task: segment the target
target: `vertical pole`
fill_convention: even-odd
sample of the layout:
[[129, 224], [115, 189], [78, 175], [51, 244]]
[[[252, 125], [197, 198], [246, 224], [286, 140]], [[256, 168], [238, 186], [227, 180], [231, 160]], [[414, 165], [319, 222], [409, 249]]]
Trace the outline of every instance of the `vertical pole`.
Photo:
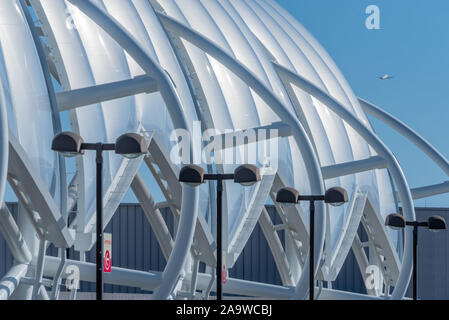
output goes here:
[[417, 258], [418, 234], [418, 226], [416, 223], [413, 228], [413, 277], [413, 300], [417, 300], [417, 266], [418, 262]]
[[217, 300], [220, 301], [222, 300], [222, 264], [223, 266], [222, 259], [222, 202], [223, 184], [222, 177], [218, 174], [217, 185], [217, 258], [216, 273], [217, 277], [216, 282], [217, 284], [216, 288]]
[[41, 288], [41, 284], [43, 275], [43, 271], [45, 262], [46, 240], [44, 239], [40, 239], [39, 244], [39, 251], [36, 268], [35, 273], [33, 290], [32, 291], [32, 298], [33, 300], [37, 300], [39, 292]]
[[96, 151], [96, 195], [97, 199], [96, 218], [96, 235], [97, 233], [96, 245], [96, 300], [103, 300], [103, 234], [102, 199], [102, 171], [103, 167], [102, 144], [98, 143]]
[[310, 265], [309, 270], [309, 300], [314, 300], [314, 241], [315, 235], [314, 237], [315, 221], [315, 205], [314, 200], [311, 200], [310, 203], [310, 251], [309, 256], [310, 262], [309, 260]]
[[[17, 224], [23, 236], [23, 240], [26, 244], [31, 254], [33, 259], [37, 259], [39, 250], [39, 241], [37, 233], [25, 208], [25, 205], [19, 201], [18, 208], [18, 219]], [[32, 296], [33, 286], [28, 284], [24, 282], [20, 282], [17, 287], [15, 291], [11, 294], [10, 300], [31, 300]], [[32, 278], [34, 277], [34, 268], [29, 266], [26, 275], [27, 277]]]

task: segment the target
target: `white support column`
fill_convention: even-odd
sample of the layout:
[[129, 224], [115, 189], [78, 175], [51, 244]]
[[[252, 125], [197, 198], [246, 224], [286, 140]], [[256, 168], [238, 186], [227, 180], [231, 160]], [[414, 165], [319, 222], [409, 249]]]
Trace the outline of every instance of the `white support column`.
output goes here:
[[264, 207], [258, 221], [262, 231], [266, 239], [272, 254], [280, 275], [283, 284], [292, 286], [293, 284], [292, 274], [290, 268], [289, 263], [280, 239], [272, 223], [271, 219], [267, 210]]
[[387, 167], [387, 162], [383, 158], [378, 156], [374, 156], [367, 159], [359, 160], [322, 167], [322, 172], [324, 179], [330, 179], [342, 176], [349, 175], [366, 171], [377, 169], [383, 169]]
[[[444, 183], [427, 186], [415, 188], [411, 189], [411, 191], [413, 199], [420, 199], [429, 197], [441, 194], [449, 193], [449, 181], [444, 182]], [[398, 194], [398, 201], [400, 202], [401, 200]]]
[[[28, 278], [33, 278], [35, 274], [35, 263], [36, 263], [39, 251], [39, 239], [32, 223], [28, 214], [25, 209], [19, 201], [18, 214], [18, 224], [19, 228], [22, 232], [24, 240], [29, 250], [32, 257], [32, 263], [29, 265], [25, 275]], [[32, 300], [33, 286], [24, 282], [20, 282], [11, 297], [12, 300]]]
[[[290, 127], [282, 122], [276, 122], [269, 125], [237, 131], [229, 133], [220, 134], [220, 135], [213, 136], [214, 141], [233, 141], [233, 138], [245, 133], [245, 131], [254, 131], [257, 136], [257, 141], [260, 142], [267, 140], [279, 138], [284, 137], [288, 137], [292, 136], [292, 132]], [[229, 148], [235, 148], [240, 146], [244, 144], [244, 139], [236, 139], [236, 143], [229, 146], [224, 146], [224, 149]], [[277, 136], [270, 136], [270, 134], [267, 134], [263, 136], [258, 135], [259, 130], [265, 130], [266, 133], [270, 133], [270, 129], [271, 130], [276, 130]], [[214, 149], [216, 153], [219, 150], [223, 150], [222, 146], [220, 145]]]
[[138, 173], [134, 178], [134, 179], [131, 185], [133, 192], [138, 200], [151, 227], [160, 246], [162, 253], [167, 260], [173, 248], [174, 243], [170, 233], [166, 224], [163, 218], [159, 209], [157, 208], [155, 203], [141, 176]]
[[149, 94], [157, 91], [158, 89], [157, 82], [149, 76], [138, 76], [132, 79], [126, 80], [79, 89], [57, 93], [56, 98], [60, 111], [66, 111], [85, 106], [93, 105], [98, 103], [143, 93]]

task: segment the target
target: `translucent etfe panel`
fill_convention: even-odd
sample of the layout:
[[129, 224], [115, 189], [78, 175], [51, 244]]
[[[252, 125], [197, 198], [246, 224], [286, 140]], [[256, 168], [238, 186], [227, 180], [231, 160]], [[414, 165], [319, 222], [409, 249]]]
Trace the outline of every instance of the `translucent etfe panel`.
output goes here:
[[[197, 78], [206, 97], [209, 108], [206, 112], [210, 112], [211, 119], [205, 117], [206, 125], [207, 128], [226, 129], [232, 128], [232, 121], [228, 111], [224, 95], [218, 82], [212, 66], [206, 54], [201, 50], [192, 45], [186, 41], [183, 41], [186, 51], [187, 56], [182, 56], [181, 59], [189, 60], [184, 63], [190, 63], [195, 70]], [[158, 1], [167, 14], [186, 25], [189, 26], [189, 23], [177, 5], [173, 0]]]
[[[247, 15], [240, 15], [240, 13], [229, 0], [220, 0], [219, 2], [233, 20], [237, 27], [245, 37], [256, 55], [259, 62], [263, 69], [262, 75], [256, 67], [252, 71], [258, 75], [260, 80], [264, 82], [273, 92], [290, 112], [295, 112], [284, 86], [281, 80], [273, 67], [271, 54], [268, 52], [247, 25]], [[277, 160], [278, 164], [277, 168], [287, 186], [293, 186], [299, 190], [302, 194], [306, 194], [310, 193], [310, 185], [300, 151], [293, 138], [283, 138], [279, 140]], [[265, 104], [257, 100], [257, 95], [253, 94], [261, 121], [263, 125], [275, 122], [280, 120], [270, 107]], [[208, 11], [213, 15], [212, 9]]]
[[[106, 0], [104, 3], [108, 11], [124, 28], [128, 30], [143, 47], [151, 58], [158, 63], [169, 74], [169, 78], [173, 81], [176, 92], [181, 102], [181, 106], [189, 125], [193, 127], [193, 122], [197, 120], [196, 112], [187, 83], [182, 70], [171, 47], [170, 43], [153, 10], [148, 1], [132, 1], [128, 0], [122, 1]], [[160, 94], [155, 92], [154, 94], [142, 94], [135, 97], [135, 102], [138, 113], [138, 119], [146, 130], [155, 131], [162, 139], [168, 150], [172, 149], [174, 142], [170, 140], [170, 136], [174, 128], [167, 108]], [[132, 78], [145, 73], [130, 56], [126, 54]], [[208, 198], [207, 193], [203, 192], [206, 186], [203, 186], [200, 201], [201, 212], [206, 213], [208, 202]]]
[[[40, 1], [41, 10], [37, 10], [37, 15], [44, 14], [40, 19], [43, 23], [43, 28], [48, 28], [51, 35], [48, 39], [50, 45], [55, 52], [55, 57], [60, 57], [59, 65], [66, 70], [60, 70], [62, 85], [65, 90], [75, 89], [92, 86], [96, 84], [95, 80], [85, 49], [78, 32], [75, 17], [82, 14], [72, 6], [67, 7], [64, 0]], [[100, 104], [76, 109], [70, 113], [72, 129], [80, 134], [85, 142], [107, 142], [108, 138], [102, 109]], [[95, 158], [95, 152], [86, 152], [84, 156], [77, 158], [77, 169], [79, 173], [78, 206], [79, 210], [78, 215], [85, 223], [93, 212], [86, 212], [93, 206], [95, 199], [95, 171], [96, 167]], [[104, 152], [104, 169], [103, 173], [105, 177], [104, 192], [111, 180], [109, 152]], [[78, 230], [83, 231], [84, 223], [78, 223]]]
[[[247, 4], [246, 2], [230, 0], [233, 6], [247, 24], [250, 29], [257, 38], [264, 46], [271, 56], [279, 63], [294, 70], [294, 65], [298, 65], [301, 70], [307, 69], [309, 74], [316, 76], [310, 65], [301, 55], [295, 52], [296, 60], [294, 60], [287, 55], [282, 45], [277, 38], [277, 34], [271, 31], [263, 20], [261, 20]], [[334, 158], [326, 132], [310, 97], [299, 90], [294, 89], [307, 120], [307, 124], [303, 123], [305, 127], [310, 129], [316, 144], [322, 165], [326, 165], [334, 163]]]
[[[217, 79], [214, 69], [206, 54], [199, 49], [185, 41], [183, 41], [186, 51], [178, 51], [179, 58], [183, 60], [186, 66], [190, 65], [190, 67], [194, 69], [195, 75], [190, 75], [195, 77], [193, 85], [197, 91], [200, 90], [199, 95], [204, 94], [205, 101], [199, 101], [199, 103], [207, 103], [207, 107], [204, 105], [200, 106], [202, 113], [203, 128], [210, 129], [217, 129], [221, 130], [234, 128], [232, 121], [221, 86]], [[189, 23], [175, 2], [171, 0], [165, 1], [158, 1], [168, 15], [189, 26]], [[226, 192], [231, 193], [232, 189], [237, 187], [230, 184], [226, 184]], [[227, 171], [233, 171], [234, 167], [218, 168]], [[202, 189], [202, 195], [209, 192], [205, 185]], [[203, 201], [202, 207], [206, 203]]]
[[[216, 70], [219, 70], [223, 83], [233, 86], [228, 79], [237, 79], [233, 75], [217, 62], [206, 55], [202, 51], [186, 42], [184, 42], [187, 55], [181, 54], [181, 58], [195, 69], [196, 77], [207, 101], [209, 109], [204, 109], [203, 119], [205, 123], [204, 124], [207, 129], [218, 129], [222, 132], [226, 129], [234, 129], [234, 124], [229, 111], [222, 84], [218, 81]], [[185, 24], [189, 26], [189, 22], [174, 1], [159, 1], [166, 13]], [[234, 186], [233, 183], [226, 183], [226, 190], [228, 197], [224, 199], [228, 200], [230, 194], [237, 194], [237, 190], [238, 186]], [[240, 82], [237, 86], [237, 89], [230, 95], [236, 95], [244, 89]], [[227, 165], [222, 168], [225, 172], [233, 172], [235, 166], [229, 166]], [[246, 99], [250, 99], [249, 91], [243, 91], [242, 96]], [[237, 203], [238, 199], [233, 198], [227, 206], [233, 208], [238, 206], [228, 205], [231, 203]], [[250, 106], [254, 106], [253, 101]]]
[[[181, 69], [171, 48], [168, 40], [163, 30], [148, 1], [104, 1], [108, 11], [143, 47], [151, 59], [160, 65], [169, 75], [169, 77], [173, 82], [189, 125], [193, 126], [193, 121], [197, 120], [196, 113], [190, 94], [189, 89]], [[150, 95], [146, 94], [137, 95], [135, 101], [138, 112], [138, 119], [144, 126], [146, 130], [156, 130], [163, 140], [167, 148], [171, 148], [170, 135], [173, 129], [169, 113], [161, 96], [158, 92]], [[132, 78], [145, 73], [130, 56], [126, 54]]]
[[57, 154], [51, 150], [51, 143], [54, 136], [51, 107], [49, 101], [48, 92], [36, 48], [24, 14], [17, 0], [0, 1], [0, 72], [2, 85], [5, 90], [7, 104], [8, 120], [11, 131], [18, 139], [34, 166], [38, 171], [42, 179], [55, 199], [59, 204], [59, 182]]
[[[101, 84], [124, 80], [131, 78], [128, 62], [123, 49], [101, 28], [93, 21], [78, 10], [72, 10], [71, 12], [75, 25], [89, 63], [92, 76], [95, 84]], [[135, 100], [133, 97], [125, 97], [120, 99], [104, 102], [101, 105], [106, 135], [105, 142], [113, 142], [121, 135], [128, 132], [137, 132], [138, 124], [136, 113]], [[106, 192], [111, 182], [115, 177], [121, 165], [123, 164], [124, 158], [113, 153], [109, 152], [109, 171], [105, 172], [103, 192]], [[93, 203], [88, 208], [88, 219], [95, 210], [95, 204]], [[95, 1], [103, 10], [107, 10], [102, 1]]]
[[[231, 0], [231, 2], [240, 14], [249, 27], [265, 47], [280, 64], [290, 68], [325, 89], [324, 83], [300, 48], [292, 41], [281, 27], [267, 14], [260, 8], [250, 1], [244, 2]], [[349, 161], [353, 159], [352, 152], [344, 127], [339, 119], [337, 119], [323, 106], [318, 102], [295, 87], [294, 91], [307, 120], [307, 125], [312, 133], [317, 151], [322, 165], [330, 165], [341, 162]], [[353, 187], [354, 181], [353, 177], [340, 178], [326, 181], [326, 187], [336, 185], [344, 186], [350, 193]], [[333, 216], [343, 216], [344, 208], [332, 209]], [[296, 177], [295, 184], [300, 184], [304, 179], [304, 172]]]
[[[259, 68], [259, 74], [265, 76], [254, 53], [234, 23], [227, 16], [221, 7], [208, 9], [216, 11], [213, 18], [200, 1], [191, 0], [189, 1], [175, 1], [191, 27], [213, 41], [237, 59], [241, 60], [245, 56], [246, 62], [250, 64], [253, 69]], [[248, 86], [219, 62], [210, 56], [210, 62], [226, 102], [226, 109], [232, 119], [232, 125], [224, 129], [233, 129], [256, 128], [260, 125], [257, 109], [251, 92]], [[254, 188], [242, 188], [231, 182], [226, 182], [228, 223], [229, 232], [236, 230], [235, 226], [241, 222], [242, 217], [249, 208], [250, 201]], [[244, 159], [245, 147], [235, 149], [236, 165], [224, 165], [222, 169], [226, 172], [233, 172], [237, 165], [247, 161]], [[214, 118], [215, 123], [219, 123], [220, 119]], [[209, 108], [215, 108], [215, 106], [209, 104]]]
[[[293, 109], [281, 81], [272, 66], [270, 57], [251, 32], [239, 15], [228, 1], [213, 1], [201, 0], [202, 4], [220, 30], [236, 59], [252, 72], [284, 103], [285, 107], [293, 111]], [[287, 185], [295, 186], [293, 171], [293, 166], [300, 177], [307, 173], [302, 170], [303, 166], [301, 156], [297, 151], [294, 163], [292, 160], [290, 148], [287, 139], [279, 139], [278, 154], [270, 154], [271, 161], [278, 162], [277, 168], [283, 177], [288, 177]], [[266, 125], [280, 120], [265, 102], [256, 94], [252, 92], [253, 97], [260, 120], [260, 125]], [[236, 231], [241, 218], [242, 210], [230, 225], [231, 237], [237, 237]], [[305, 189], [309, 188], [307, 176], [298, 183], [301, 192], [305, 192]], [[261, 148], [263, 144], [259, 143], [258, 147]], [[243, 204], [241, 208], [246, 208]], [[296, 146], [295, 150], [299, 151]]]
[[[364, 124], [371, 128], [371, 125], [366, 115], [349, 85], [337, 66], [326, 51], [312, 35], [288, 12], [274, 1], [272, 0], [264, 0], [258, 2], [269, 4], [274, 10], [270, 12], [276, 11], [286, 19], [291, 26], [301, 34], [304, 38], [318, 53], [332, 73], [337, 79], [340, 86], [342, 87], [351, 103], [354, 110]], [[394, 200], [391, 204], [392, 196], [391, 198], [392, 187], [389, 179], [385, 180], [386, 176], [379, 175], [378, 173], [371, 172], [372, 178], [371, 188], [376, 189], [377, 184], [379, 187], [379, 195], [376, 195], [377, 190], [373, 190], [373, 196], [379, 200], [379, 204], [385, 204], [390, 202], [388, 206], [394, 205]], [[386, 187], [385, 191], [380, 191], [385, 187], [380, 187], [382, 185]], [[390, 196], [387, 196], [386, 193], [390, 193]], [[371, 155], [375, 154], [372, 150]]]
[[[272, 66], [273, 54], [286, 64], [290, 63], [288, 58], [273, 36], [268, 31], [262, 21], [257, 18], [245, 4], [244, 2], [228, 0], [220, 0], [220, 2], [248, 40], [256, 54], [264, 70], [269, 81], [268, 85], [278, 97], [291, 112], [295, 113], [294, 109], [283, 84]], [[301, 152], [294, 139], [290, 138], [279, 139], [278, 154], [278, 169], [285, 182], [286, 186], [293, 186], [299, 190], [302, 194], [306, 194], [310, 193], [310, 186], [306, 169], [302, 159]], [[257, 104], [262, 124], [278, 121], [280, 120], [271, 110], [264, 112], [263, 105]], [[315, 138], [316, 143], [320, 145], [329, 145], [326, 135], [317, 135]], [[328, 155], [321, 158], [332, 160], [332, 155], [329, 148], [323, 148], [323, 151], [329, 151]], [[310, 97], [304, 96], [302, 101], [311, 103]], [[265, 77], [261, 75], [260, 78], [263, 81]]]
[[[254, 34], [275, 59], [279, 63], [294, 70], [296, 66], [298, 72], [309, 79], [311, 79], [316, 83], [322, 84], [321, 80], [310, 63], [302, 53], [300, 49], [286, 36], [284, 31], [271, 20], [269, 16], [259, 9], [257, 12], [250, 7], [248, 2], [230, 0], [231, 3]], [[336, 127], [337, 123], [318, 103], [299, 89], [294, 88], [294, 91], [305, 115], [307, 120], [307, 125], [313, 136], [320, 159], [322, 165], [329, 165], [336, 162], [335, 158], [342, 160], [352, 153], [341, 125]], [[328, 140], [337, 140], [328, 134], [329, 131], [333, 133], [337, 131], [337, 137], [343, 133], [342, 140], [338, 143], [342, 145], [344, 150], [333, 152], [331, 144]], [[317, 110], [319, 106], [321, 110]]]
[[[229, 127], [224, 129], [239, 129], [253, 127], [259, 125], [258, 117], [253, 98], [248, 87], [236, 76], [213, 58], [211, 58], [210, 62], [216, 77], [219, 83], [227, 104], [227, 111], [231, 116], [233, 127]], [[191, 27], [213, 41], [232, 55], [236, 56], [232, 48], [230, 42], [240, 40], [236, 37], [240, 35], [236, 32], [226, 39], [223, 34], [230, 31], [220, 29], [217, 24], [208, 13], [201, 3], [197, 0], [178, 1], [176, 2]], [[240, 41], [240, 45], [248, 46], [244, 41]]]
[[[242, 63], [258, 76], [261, 81], [281, 100], [289, 111], [294, 112], [294, 109], [288, 97], [288, 95], [282, 82], [275, 70], [272, 64], [272, 59], [270, 55], [260, 42], [254, 35], [237, 11], [228, 0], [221, 0], [218, 2], [209, 2], [208, 0], [201, 2], [205, 5], [210, 3], [214, 6], [207, 11], [212, 15], [219, 26], [226, 25], [231, 23], [228, 19], [232, 19], [232, 23], [235, 23], [234, 27], [240, 32], [247, 42], [252, 51], [249, 55], [250, 59], [240, 51], [237, 43], [237, 47], [230, 42], [238, 59]], [[270, 107], [263, 102], [257, 94], [253, 93], [261, 124], [266, 125], [280, 120]], [[219, 20], [215, 19], [215, 7], [219, 3], [226, 14], [222, 14], [224, 18]], [[222, 29], [225, 37], [229, 37], [226, 31], [228, 29]], [[255, 58], [256, 62], [248, 63], [254, 60]], [[247, 50], [245, 47], [243, 53]]]
[[[337, 99], [341, 103], [364, 121], [366, 118], [353, 94], [351, 90], [345, 90], [345, 86], [338, 81], [343, 77], [334, 74], [334, 71], [340, 73], [336, 67], [332, 68], [329, 66], [335, 66], [324, 50], [303, 27], [299, 29], [295, 28], [300, 24], [295, 20], [295, 27], [289, 22], [288, 18], [279, 13], [265, 1], [257, 1], [258, 5], [262, 8], [276, 21], [303, 52], [321, 78], [330, 95]], [[348, 133], [349, 138], [355, 159], [364, 159], [372, 156], [368, 145], [349, 125], [345, 124], [345, 128]], [[374, 196], [377, 191], [377, 180], [374, 171], [369, 171], [355, 175], [356, 179], [358, 185], [364, 189], [370, 185]], [[342, 216], [331, 214], [330, 218], [332, 224], [338, 227], [345, 222], [341, 220]], [[331, 239], [338, 239], [339, 235], [334, 233]]]
[[[185, 76], [165, 31], [162, 27], [153, 9], [148, 1], [144, 0], [133, 0], [132, 3], [139, 15], [140, 20], [143, 24], [148, 40], [141, 42], [145, 47], [153, 59], [158, 62], [161, 66], [169, 75], [174, 84], [176, 92], [181, 102], [185, 117], [189, 124], [193, 126], [193, 122], [198, 120], [198, 112], [192, 98], [191, 92]], [[148, 95], [141, 95], [136, 98], [136, 102], [141, 115], [141, 120], [145, 128], [154, 128], [161, 134], [168, 149], [170, 151], [175, 142], [169, 140], [173, 127], [168, 110], [159, 93], [152, 96]], [[209, 189], [208, 184], [200, 186], [200, 212], [206, 216], [209, 209]], [[132, 30], [128, 26], [127, 30]], [[159, 121], [156, 117], [161, 117]], [[204, 165], [203, 169], [208, 169]]]

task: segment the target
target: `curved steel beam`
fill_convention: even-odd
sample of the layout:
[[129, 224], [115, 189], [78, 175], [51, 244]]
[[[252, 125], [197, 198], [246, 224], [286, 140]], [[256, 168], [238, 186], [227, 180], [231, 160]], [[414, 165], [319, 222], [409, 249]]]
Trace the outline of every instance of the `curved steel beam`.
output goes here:
[[358, 98], [361, 105], [367, 113], [371, 115], [386, 124], [392, 128], [415, 145], [437, 164], [449, 177], [449, 161], [432, 145], [418, 133], [401, 121], [392, 115], [371, 103], [365, 100]]
[[[136, 62], [146, 73], [157, 81], [158, 87], [163, 98], [175, 128], [189, 130], [191, 133], [190, 127], [183, 111], [181, 103], [171, 80], [166, 72], [149, 56], [139, 43], [116, 19], [93, 3], [91, 0], [67, 0], [77, 7], [93, 21], [113, 38]], [[192, 243], [198, 211], [199, 187], [192, 188], [184, 184], [182, 195], [183, 199], [181, 211], [181, 216], [173, 250], [168, 260], [163, 275], [163, 282], [153, 295], [153, 299], [167, 299], [175, 286], [181, 273], [189, 252], [190, 247]]]
[[[67, 226], [66, 221], [53, 199], [45, 183], [43, 182], [39, 173], [34, 166], [17, 138], [10, 131], [9, 139], [8, 178], [12, 187], [20, 201], [24, 203], [27, 208], [27, 212], [35, 211], [40, 215], [39, 226], [37, 226], [37, 219], [33, 224], [40, 237], [44, 237], [48, 241], [53, 243], [57, 248], [68, 248], [72, 246], [74, 239], [73, 235]], [[23, 194], [27, 195], [24, 198]]]
[[[38, 33], [34, 25], [33, 20], [29, 12], [26, 4], [23, 0], [19, 0], [24, 15], [28, 24], [36, 49], [40, 62], [48, 94], [52, 115], [53, 131], [55, 135], [62, 132], [62, 127], [58, 105], [57, 104], [55, 91], [51, 77], [49, 67], [47, 63], [47, 58]], [[66, 166], [64, 157], [60, 154], [57, 154], [60, 179], [59, 183], [60, 191], [60, 208], [62, 216], [66, 219], [68, 218], [67, 202], [68, 200], [67, 193], [68, 193], [67, 189]]]
[[3, 202], [6, 187], [7, 173], [8, 169], [9, 147], [9, 135], [7, 115], [6, 106], [3, 93], [3, 88], [0, 82], [0, 202]]
[[[272, 91], [265, 86], [255, 74], [210, 40], [199, 33], [170, 17], [162, 13], [155, 11], [165, 28], [191, 43], [204, 51], [218, 61], [235, 74], [260, 96], [285, 124], [291, 127], [293, 137], [300, 148], [305, 165], [308, 169], [308, 175], [312, 193], [317, 194], [324, 194], [324, 183], [321, 173], [321, 169], [317, 155], [315, 154], [313, 146], [302, 125], [295, 115], [287, 109], [281, 101], [274, 95]], [[324, 205], [321, 203], [317, 203], [315, 250], [315, 274], [317, 273], [322, 256], [325, 237], [326, 216], [324, 213]], [[308, 290], [308, 265], [307, 261], [297, 285], [296, 297], [302, 299], [306, 297]]]
[[283, 286], [284, 285], [292, 286], [293, 282], [291, 270], [289, 264], [288, 258], [286, 254], [282, 243], [266, 208], [263, 208], [262, 212], [259, 218], [258, 222], [267, 242], [280, 275]]
[[[405, 218], [411, 221], [415, 221], [415, 214], [413, 202], [410, 190], [405, 177], [398, 162], [393, 154], [379, 138], [354, 115], [335, 99], [330, 96], [322, 90], [304, 78], [282, 66], [273, 62], [273, 64], [279, 73], [288, 78], [290, 82], [296, 85], [300, 88], [320, 101], [345, 121], [356, 131], [374, 148], [377, 153], [387, 161], [388, 168], [397, 186], [399, 194], [402, 200]], [[392, 295], [392, 299], [402, 299], [407, 289], [412, 270], [412, 238], [411, 229], [407, 229], [405, 233], [405, 244], [403, 260], [400, 274]]]

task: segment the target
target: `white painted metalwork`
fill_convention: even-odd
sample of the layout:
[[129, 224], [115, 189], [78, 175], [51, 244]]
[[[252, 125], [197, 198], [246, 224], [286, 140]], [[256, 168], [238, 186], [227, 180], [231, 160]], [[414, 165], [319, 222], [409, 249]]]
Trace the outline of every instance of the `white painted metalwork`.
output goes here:
[[157, 83], [151, 77], [145, 76], [138, 76], [133, 79], [120, 81], [112, 83], [74, 90], [66, 92], [62, 92], [55, 94], [60, 111], [65, 111], [102, 102], [117, 99], [142, 93], [150, 94], [157, 91]]
[[[371, 103], [357, 98], [330, 57], [305, 28], [272, 0], [13, 0], [0, 2], [0, 200], [8, 180], [20, 203], [20, 215], [17, 224], [3, 203], [0, 212], [0, 228], [17, 263], [0, 282], [0, 299], [58, 299], [60, 283], [67, 277], [65, 266], [74, 265], [80, 268], [81, 280], [95, 281], [94, 264], [66, 259], [65, 249], [74, 245], [82, 257], [94, 244], [95, 205], [94, 190], [94, 158], [90, 155], [77, 158], [77, 173], [68, 188], [64, 160], [49, 149], [52, 137], [61, 131], [60, 112], [69, 111], [72, 129], [87, 140], [109, 142], [126, 132], [139, 132], [147, 136], [149, 154], [143, 159], [131, 160], [105, 154], [104, 185], [105, 225], [109, 222], [130, 186], [140, 203], [167, 261], [164, 272], [147, 272], [112, 267], [112, 273], [105, 275], [105, 283], [130, 286], [153, 291], [153, 299], [208, 297], [215, 287], [212, 269], [216, 266], [216, 255], [213, 183], [194, 188], [178, 183], [179, 166], [171, 162], [172, 129], [185, 129], [194, 136], [194, 121], [202, 121], [201, 129], [219, 129], [213, 139], [227, 139], [248, 129], [278, 130], [278, 171], [263, 175], [261, 182], [247, 189], [226, 181], [224, 203], [225, 220], [224, 238], [227, 267], [233, 267], [257, 223], [261, 226], [282, 280], [283, 287], [229, 278], [223, 288], [225, 293], [269, 298], [296, 299], [305, 298], [308, 288], [308, 208], [304, 205], [285, 208], [275, 204], [282, 223], [274, 226], [264, 206], [269, 196], [274, 201], [277, 190], [290, 185], [303, 193], [322, 194], [326, 188], [340, 184], [348, 190], [351, 201], [343, 207], [331, 208], [317, 203], [315, 271], [320, 299], [402, 299], [408, 284], [411, 270], [410, 235], [406, 232], [403, 254], [399, 234], [384, 228], [385, 216], [395, 210], [400, 200], [406, 219], [414, 219], [413, 199], [449, 192], [448, 182], [410, 189], [397, 160], [383, 142], [374, 134], [367, 113], [386, 123], [418, 147], [449, 176], [449, 161], [428, 142], [405, 124]], [[362, 274], [371, 263], [382, 269], [383, 288], [362, 295], [322, 288], [323, 281], [330, 283], [336, 279], [351, 248]], [[162, 203], [156, 203], [148, 184], [138, 172], [143, 162], [165, 198]], [[172, 238], [160, 211], [160, 206], [169, 206], [174, 217], [177, 232]], [[235, 170], [236, 164], [215, 164], [202, 167], [222, 173]], [[240, 160], [248, 143], [241, 139], [232, 148]], [[45, 256], [49, 242], [60, 248], [58, 257]], [[202, 162], [193, 151], [199, 146], [190, 143], [190, 162]], [[357, 232], [361, 225], [369, 240], [362, 244]], [[77, 206], [76, 218], [67, 226], [67, 216]], [[284, 246], [277, 233], [284, 229], [286, 241]], [[206, 263], [206, 273], [199, 272], [199, 262]], [[230, 150], [216, 148], [214, 157]], [[33, 15], [39, 18], [40, 26], [33, 25]], [[260, 143], [274, 138], [265, 136]]]

